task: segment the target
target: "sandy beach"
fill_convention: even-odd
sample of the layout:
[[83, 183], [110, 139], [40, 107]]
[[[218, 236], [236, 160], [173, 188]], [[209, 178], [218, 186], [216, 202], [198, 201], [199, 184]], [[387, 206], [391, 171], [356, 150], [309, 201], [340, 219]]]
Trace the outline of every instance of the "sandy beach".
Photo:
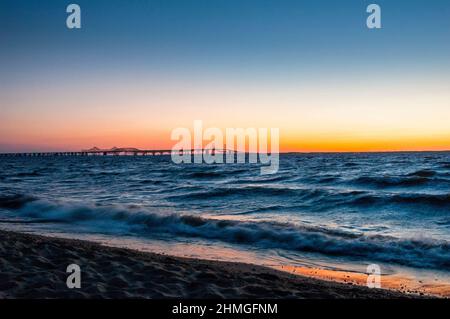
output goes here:
[[[320, 298], [407, 298], [416, 296], [387, 290], [366, 288], [361, 286], [331, 282], [292, 274], [263, 267], [241, 263], [223, 262], [181, 258], [142, 252], [126, 249], [108, 247], [86, 241], [62, 239], [5, 231], [0, 231], [0, 298], [7, 298]], [[78, 264], [81, 268], [81, 289], [68, 289], [66, 285], [66, 266], [73, 263]]]

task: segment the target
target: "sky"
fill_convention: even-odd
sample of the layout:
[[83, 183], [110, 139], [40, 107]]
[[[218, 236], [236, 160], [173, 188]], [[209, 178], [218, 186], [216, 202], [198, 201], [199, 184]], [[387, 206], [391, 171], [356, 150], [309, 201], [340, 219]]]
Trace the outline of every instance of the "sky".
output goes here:
[[[280, 128], [280, 151], [367, 151], [450, 150], [450, 0], [384, 0], [150, 0], [146, 1], [92, 0], [50, 1], [0, 0], [0, 152], [70, 150], [102, 147], [171, 148], [175, 142], [170, 140], [171, 131], [178, 127], [192, 128], [194, 120], [203, 120], [204, 127], [233, 128]], [[382, 11], [382, 29], [371, 30], [366, 27], [366, 7], [373, 2], [379, 4]], [[81, 6], [82, 29], [66, 28], [66, 6], [75, 2]]]

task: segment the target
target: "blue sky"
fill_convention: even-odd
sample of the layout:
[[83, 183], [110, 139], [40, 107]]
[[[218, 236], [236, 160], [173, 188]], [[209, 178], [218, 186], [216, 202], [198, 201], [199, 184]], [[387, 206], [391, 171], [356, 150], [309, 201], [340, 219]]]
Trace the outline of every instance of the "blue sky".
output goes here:
[[83, 29], [72, 31], [65, 28], [65, 8], [69, 1], [1, 1], [0, 8], [1, 37], [5, 45], [0, 54], [5, 63], [2, 68], [11, 75], [16, 71], [64, 68], [91, 69], [114, 68], [128, 70], [133, 69], [154, 71], [187, 72], [218, 72], [222, 76], [248, 72], [257, 76], [261, 74], [303, 72], [326, 73], [332, 70], [389, 72], [390, 67], [416, 68], [420, 71], [435, 71], [449, 66], [450, 40], [450, 4], [447, 0], [421, 1], [378, 1], [382, 9], [383, 29], [375, 31], [365, 28], [366, 6], [374, 1], [348, 0], [343, 1], [329, 0], [312, 1], [288, 0], [196, 0], [122, 1], [113, 0], [77, 1], [82, 9]]

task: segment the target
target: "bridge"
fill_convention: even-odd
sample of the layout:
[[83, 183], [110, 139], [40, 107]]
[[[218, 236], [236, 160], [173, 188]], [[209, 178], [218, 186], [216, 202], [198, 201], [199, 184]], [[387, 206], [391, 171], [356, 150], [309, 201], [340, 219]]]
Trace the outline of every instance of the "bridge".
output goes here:
[[224, 149], [199, 149], [177, 150], [143, 150], [135, 148], [120, 148], [114, 147], [110, 149], [101, 149], [95, 147], [86, 150], [76, 151], [45, 152], [0, 153], [0, 156], [18, 157], [56, 156], [156, 156], [177, 154], [181, 155], [186, 154], [192, 155], [199, 154], [236, 154], [236, 151]]

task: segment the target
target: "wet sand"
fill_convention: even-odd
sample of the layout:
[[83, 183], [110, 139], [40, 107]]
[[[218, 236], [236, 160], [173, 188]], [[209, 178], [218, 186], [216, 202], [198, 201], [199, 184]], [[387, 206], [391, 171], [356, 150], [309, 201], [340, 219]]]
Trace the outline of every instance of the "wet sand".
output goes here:
[[[53, 238], [0, 230], [0, 298], [312, 298], [316, 299], [331, 298], [374, 298], [379, 299], [420, 297], [415, 294], [409, 294], [381, 289], [371, 289], [351, 283], [341, 283], [322, 280], [249, 264], [191, 259], [141, 252], [128, 249], [108, 247], [86, 241]], [[78, 264], [81, 269], [81, 289], [67, 289], [66, 280], [69, 275], [65, 270], [69, 264]]]
[[[446, 282], [440, 282], [436, 279], [432, 282], [425, 282], [409, 276], [405, 274], [382, 274], [380, 280], [383, 288], [408, 294], [423, 296], [450, 298], [450, 285]], [[281, 266], [276, 268], [290, 273], [318, 279], [362, 286], [367, 285], [367, 274], [356, 272], [314, 268], [291, 266]]]

